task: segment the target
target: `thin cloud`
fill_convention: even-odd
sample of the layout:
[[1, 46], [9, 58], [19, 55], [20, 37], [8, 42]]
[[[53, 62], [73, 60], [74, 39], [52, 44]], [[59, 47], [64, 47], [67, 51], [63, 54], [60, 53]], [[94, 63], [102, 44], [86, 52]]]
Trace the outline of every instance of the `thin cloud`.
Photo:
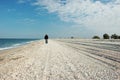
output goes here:
[[8, 12], [15, 12], [17, 10], [15, 9], [7, 9]]
[[17, 2], [21, 4], [32, 1], [33, 0], [17, 0]]
[[50, 12], [48, 13], [57, 13], [61, 20], [71, 22], [73, 22], [77, 24], [81, 24], [90, 29], [97, 31], [116, 32], [120, 32], [118, 31], [120, 28], [120, 0], [110, 0], [105, 2], [105, 0], [38, 0], [33, 4], [39, 7], [44, 6], [42, 7], [46, 9]]
[[35, 20], [34, 19], [26, 18], [22, 21], [24, 21], [30, 23], [35, 22]]
[[25, 3], [27, 1], [25, 0], [18, 0], [18, 3]]
[[37, 23], [37, 20], [29, 18], [23, 18], [25, 19], [21, 19], [17, 22], [19, 23], [26, 24], [33, 24]]

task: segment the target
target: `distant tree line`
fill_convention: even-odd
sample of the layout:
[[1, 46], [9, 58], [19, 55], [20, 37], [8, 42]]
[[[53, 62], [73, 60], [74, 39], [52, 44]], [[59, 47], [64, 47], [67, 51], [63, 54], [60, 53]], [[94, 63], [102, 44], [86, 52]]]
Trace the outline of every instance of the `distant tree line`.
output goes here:
[[[114, 34], [113, 33], [110, 37], [109, 34], [105, 33], [104, 35], [103, 33], [103, 39], [120, 39], [120, 35]], [[95, 39], [100, 39], [100, 37], [96, 35], [91, 38]]]
[[100, 39], [100, 37], [98, 36], [93, 36], [93, 39]]

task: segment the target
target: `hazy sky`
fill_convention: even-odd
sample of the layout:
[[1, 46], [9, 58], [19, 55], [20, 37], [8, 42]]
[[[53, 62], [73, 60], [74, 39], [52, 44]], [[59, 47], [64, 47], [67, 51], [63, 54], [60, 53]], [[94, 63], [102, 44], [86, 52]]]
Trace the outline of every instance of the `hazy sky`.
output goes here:
[[50, 37], [68, 37], [73, 36], [87, 38], [91, 37], [96, 34], [101, 36], [103, 33], [107, 33], [111, 34], [115, 33], [120, 34], [120, 0], [0, 0], [0, 38], [8, 38], [6, 37], [13, 38], [37, 38], [42, 37], [46, 34], [50, 35]]

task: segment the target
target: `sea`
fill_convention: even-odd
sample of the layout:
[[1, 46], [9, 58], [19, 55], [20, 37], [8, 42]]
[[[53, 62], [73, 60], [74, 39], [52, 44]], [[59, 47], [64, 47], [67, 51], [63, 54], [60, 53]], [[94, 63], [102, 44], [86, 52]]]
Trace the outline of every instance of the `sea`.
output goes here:
[[39, 39], [4, 39], [6, 38], [2, 39], [4, 38], [0, 39], [0, 50], [10, 49], [13, 48], [23, 45], [30, 43], [37, 40], [41, 40]]

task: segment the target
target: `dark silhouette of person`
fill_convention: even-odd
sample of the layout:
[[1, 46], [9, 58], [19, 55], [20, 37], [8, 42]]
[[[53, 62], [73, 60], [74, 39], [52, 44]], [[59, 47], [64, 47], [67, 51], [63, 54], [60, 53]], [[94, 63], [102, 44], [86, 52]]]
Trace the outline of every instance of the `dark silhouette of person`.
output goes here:
[[46, 45], [48, 42], [48, 38], [49, 38], [47, 34], [44, 36], [45, 41]]

